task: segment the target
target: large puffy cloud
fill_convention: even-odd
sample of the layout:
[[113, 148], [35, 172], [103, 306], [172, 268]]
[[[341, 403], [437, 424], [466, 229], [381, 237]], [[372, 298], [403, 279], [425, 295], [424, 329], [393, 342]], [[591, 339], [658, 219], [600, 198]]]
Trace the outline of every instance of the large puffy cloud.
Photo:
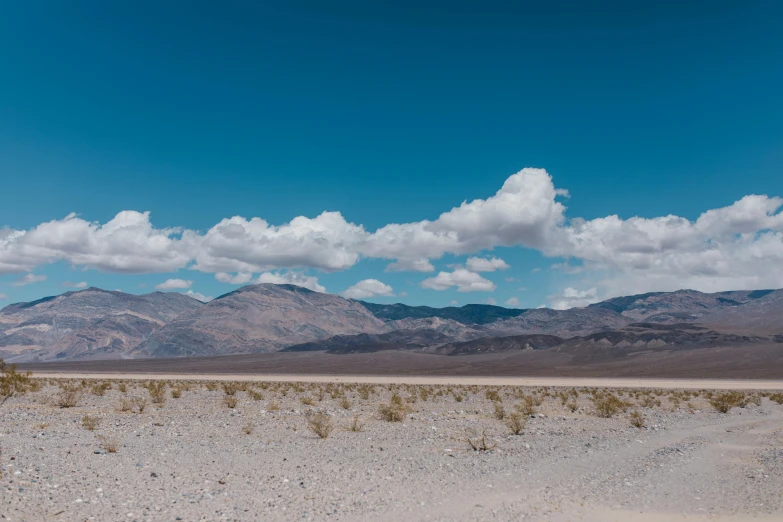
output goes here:
[[193, 247], [196, 269], [207, 272], [237, 272], [244, 273], [261, 272], [279, 268], [316, 268], [325, 271], [336, 271], [348, 269], [359, 260], [357, 245], [368, 235], [362, 227], [347, 222], [339, 212], [324, 212], [315, 218], [297, 217], [287, 224], [280, 226], [271, 226], [265, 220], [258, 218], [247, 219], [240, 217], [224, 219], [201, 236], [193, 232], [183, 233], [183, 240]]
[[72, 214], [60, 220], [49, 221], [27, 231], [5, 229], [0, 232], [0, 273], [16, 273], [28, 271], [42, 264], [64, 260], [73, 264], [107, 271], [124, 273], [169, 272], [185, 266], [192, 256], [174, 236], [178, 229], [155, 229], [150, 222], [148, 212], [122, 211], [104, 225], [86, 221]]
[[[537, 249], [547, 256], [561, 258], [566, 262], [554, 265], [573, 277], [578, 270], [581, 283], [568, 283], [581, 288], [597, 288], [598, 297], [651, 290], [670, 290], [686, 287], [706, 291], [783, 286], [783, 198], [749, 195], [726, 207], [706, 211], [695, 221], [676, 216], [622, 219], [613, 215], [590, 220], [565, 218], [565, 206], [557, 200], [566, 192], [556, 188], [549, 174], [541, 169], [525, 169], [509, 177], [492, 197], [465, 202], [430, 221], [388, 224], [373, 232], [346, 220], [339, 212], [324, 212], [313, 218], [299, 217], [276, 227], [259, 218], [232, 217], [223, 220], [205, 232], [152, 226], [149, 213], [124, 211], [105, 224], [89, 222], [73, 214], [26, 230], [0, 229], [0, 274], [25, 274], [46, 263], [65, 261], [73, 265], [111, 272], [142, 273], [147, 272], [166, 273], [186, 268], [215, 273], [217, 280], [235, 284], [252, 281], [251, 274], [264, 272], [266, 280], [292, 281], [286, 270], [311, 268], [328, 272], [348, 269], [364, 257], [389, 260], [388, 270], [433, 272], [433, 261], [447, 254], [468, 255], [501, 246], [521, 246]], [[454, 279], [457, 270], [426, 279], [428, 287], [442, 287]], [[468, 261], [467, 279], [477, 277], [476, 271], [488, 268], [474, 258]], [[569, 259], [581, 260], [575, 266], [568, 263]], [[310, 287], [324, 288], [311, 280]]]
[[783, 215], [780, 211], [783, 199], [751, 194], [729, 206], [704, 212], [695, 222], [675, 216], [652, 218], [635, 217], [625, 220], [612, 216], [587, 221], [575, 218], [568, 227], [562, 227], [555, 241], [543, 251], [548, 254], [579, 258], [585, 262], [584, 270], [605, 274], [600, 283], [606, 296], [653, 290], [671, 290], [690, 288], [705, 291], [783, 286]]
[[462, 268], [458, 268], [451, 272], [440, 272], [434, 277], [426, 279], [421, 282], [421, 287], [436, 290], [445, 290], [456, 286], [459, 292], [488, 291], [495, 291], [496, 285], [491, 281], [484, 278], [480, 275]]
[[508, 178], [495, 195], [486, 199], [473, 200], [442, 214], [435, 221], [423, 221], [404, 224], [390, 224], [378, 230], [367, 238], [360, 247], [361, 253], [369, 257], [397, 259], [389, 268], [425, 266], [429, 259], [437, 259], [447, 253], [460, 255], [473, 253], [498, 246], [521, 245], [536, 248], [545, 246], [564, 219], [564, 206], [555, 199], [560, 195], [567, 195], [566, 191], [556, 189], [549, 174], [543, 169], [526, 168]]
[[297, 272], [287, 272], [283, 273], [269, 272], [265, 272], [260, 275], [256, 282], [257, 283], [290, 284], [303, 287], [318, 292], [322, 293], [326, 292], [326, 288], [318, 283], [318, 279], [314, 276], [310, 276]]
[[343, 296], [355, 299], [361, 299], [378, 296], [392, 296], [394, 295], [392, 287], [376, 279], [365, 279], [351, 286], [342, 293]]

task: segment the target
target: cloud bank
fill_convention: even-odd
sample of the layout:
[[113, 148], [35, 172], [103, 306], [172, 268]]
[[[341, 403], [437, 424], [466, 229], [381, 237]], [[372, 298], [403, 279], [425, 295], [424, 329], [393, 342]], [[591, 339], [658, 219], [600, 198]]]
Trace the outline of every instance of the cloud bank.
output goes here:
[[[579, 273], [589, 290], [573, 290], [577, 295], [556, 295], [557, 305], [587, 301], [595, 287], [595, 298], [637, 292], [685, 288], [712, 291], [783, 286], [783, 198], [751, 194], [726, 207], [704, 211], [694, 222], [679, 216], [622, 219], [615, 215], [588, 220], [577, 217], [566, 218], [566, 206], [559, 200], [569, 193], [555, 186], [550, 175], [543, 169], [526, 168], [508, 178], [494, 196], [465, 202], [441, 214], [436, 220], [388, 224], [372, 232], [345, 220], [340, 212], [324, 212], [313, 218], [299, 216], [282, 225], [273, 225], [260, 218], [229, 217], [203, 232], [187, 229], [154, 227], [147, 212], [123, 211], [105, 224], [86, 221], [75, 214], [41, 224], [27, 230], [0, 228], [0, 274], [25, 274], [19, 282], [38, 277], [30, 273], [41, 265], [62, 261], [80, 267], [118, 273], [165, 273], [187, 268], [215, 274], [216, 280], [241, 285], [259, 274], [258, 281], [298, 283], [318, 291], [324, 290], [314, 277], [296, 272], [307, 268], [330, 272], [349, 269], [364, 258], [388, 259], [387, 271], [434, 272], [433, 261], [445, 255], [470, 255], [500, 247], [516, 246], [538, 250], [545, 256], [564, 259], [564, 271], [570, 259], [579, 260]], [[494, 290], [494, 284], [477, 273], [506, 269], [507, 264], [499, 258], [470, 257], [465, 267], [424, 279], [420, 286], [437, 290], [456, 287], [460, 291]]]

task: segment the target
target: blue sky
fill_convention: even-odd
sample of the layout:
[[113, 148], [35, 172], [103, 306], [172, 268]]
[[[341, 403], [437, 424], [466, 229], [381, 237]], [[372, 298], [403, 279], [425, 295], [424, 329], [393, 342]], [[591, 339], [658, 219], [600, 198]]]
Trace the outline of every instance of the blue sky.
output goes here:
[[[190, 290], [213, 297], [236, 287], [216, 280], [215, 272], [237, 273], [232, 256], [239, 256], [254, 280], [262, 273], [308, 275], [335, 294], [366, 278], [390, 285], [395, 296], [376, 296], [374, 301], [437, 305], [517, 299], [522, 307], [576, 305], [619, 293], [693, 286], [703, 291], [783, 285], [783, 229], [777, 197], [783, 195], [783, 39], [778, 28], [783, 11], [778, 2], [548, 2], [400, 2], [390, 6], [374, 2], [291, 2], [277, 7], [258, 2], [32, 2], [0, 6], [0, 231], [0, 305], [65, 291], [64, 281], [142, 293], [171, 278], [191, 281]], [[348, 239], [336, 232], [308, 241], [287, 262], [266, 263], [268, 251], [237, 252], [238, 245], [189, 245], [184, 260], [153, 269], [128, 259], [118, 240], [64, 226], [33, 238], [35, 226], [76, 213], [86, 224], [104, 225], [124, 210], [147, 212], [155, 230], [179, 227], [169, 238], [179, 242], [182, 229], [201, 237], [226, 217], [262, 218], [274, 227], [332, 210], [370, 234], [386, 225], [432, 221], [465, 201], [491, 199], [509, 177], [525, 168], [545, 169], [553, 187], [569, 192], [554, 198], [525, 184], [542, 181], [540, 175], [524, 176], [522, 192], [538, 197], [515, 200], [502, 213], [474, 217], [486, 229], [463, 222], [439, 226], [433, 238], [459, 238], [440, 249], [400, 241], [399, 255], [417, 248], [436, 252], [430, 272], [388, 270], [394, 259], [367, 254], [390, 237]], [[469, 257], [502, 258], [509, 267], [491, 272], [469, 272], [494, 283], [495, 290], [462, 291], [421, 286], [442, 271], [452, 275]], [[358, 258], [327, 270], [319, 246], [327, 243]], [[538, 205], [556, 214], [551, 222], [537, 213], [533, 222], [513, 219]], [[480, 241], [491, 228], [506, 231], [496, 240]], [[267, 250], [293, 248], [273, 241], [261, 239]], [[152, 258], [161, 252], [141, 246], [138, 257]], [[711, 209], [725, 209], [714, 218], [697, 219]], [[744, 196], [768, 195], [736, 205]], [[16, 287], [24, 279], [47, 279]], [[551, 268], [568, 260], [568, 269]]]

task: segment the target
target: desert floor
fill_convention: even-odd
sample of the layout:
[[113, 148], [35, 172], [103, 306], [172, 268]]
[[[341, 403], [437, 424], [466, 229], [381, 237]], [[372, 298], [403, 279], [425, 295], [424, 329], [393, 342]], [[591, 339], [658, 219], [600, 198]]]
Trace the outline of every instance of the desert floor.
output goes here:
[[[231, 383], [175, 379], [151, 386], [145, 381], [104, 377], [100, 380], [38, 378], [40, 389], [9, 399], [0, 409], [0, 519], [40, 521], [49, 520], [564, 520], [783, 520], [783, 409], [781, 393], [753, 391], [730, 394], [702, 390], [610, 389], [563, 386], [491, 386], [475, 384], [405, 384], [261, 382]], [[335, 429], [322, 439], [310, 427], [320, 422]], [[727, 413], [719, 413], [711, 403], [722, 400], [737, 404]], [[644, 427], [632, 427], [632, 413], [639, 412]], [[514, 421], [524, 425], [519, 435], [511, 434]]]

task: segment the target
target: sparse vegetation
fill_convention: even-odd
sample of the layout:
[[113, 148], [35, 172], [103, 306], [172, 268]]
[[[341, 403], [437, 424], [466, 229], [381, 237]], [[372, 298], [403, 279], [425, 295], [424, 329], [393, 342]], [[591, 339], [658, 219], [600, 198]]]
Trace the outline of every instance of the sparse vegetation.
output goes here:
[[89, 431], [93, 431], [97, 428], [100, 423], [100, 418], [93, 415], [85, 414], [82, 418], [81, 422], [83, 427]]
[[640, 429], [645, 427], [645, 418], [638, 409], [635, 409], [630, 415], [629, 419], [632, 426]]
[[254, 425], [252, 421], [250, 421], [244, 425], [242, 429], [242, 430], [244, 434], [248, 435], [252, 434], [254, 429]]
[[355, 415], [352, 420], [352, 422], [350, 426], [349, 427], [349, 431], [354, 432], [359, 432], [363, 431], [364, 425], [361, 421], [358, 415]]
[[495, 447], [495, 446], [487, 443], [486, 436], [486, 430], [483, 430], [480, 435], [473, 434], [469, 433], [465, 435], [465, 441], [470, 447], [473, 451], [478, 452], [482, 452], [489, 451]]
[[715, 409], [721, 413], [727, 413], [734, 407], [740, 406], [743, 407], [747, 404], [746, 398], [744, 393], [735, 391], [725, 392], [713, 396], [709, 402]]
[[312, 413], [308, 415], [308, 428], [320, 438], [325, 439], [329, 437], [334, 428], [333, 422], [330, 416], [322, 412]]
[[624, 401], [623, 401], [613, 394], [606, 392], [596, 394], [592, 397], [592, 401], [595, 407], [597, 416], [604, 418], [610, 418], [617, 414], [626, 410], [631, 405]]
[[378, 411], [381, 418], [388, 422], [402, 422], [410, 411], [408, 406], [404, 402], [398, 394], [393, 393], [389, 403], [380, 406]]
[[527, 422], [527, 418], [523, 416], [520, 412], [516, 411], [508, 415], [506, 419], [506, 424], [510, 430], [513, 435], [520, 435], [524, 429]]
[[230, 409], [234, 409], [237, 405], [239, 400], [236, 396], [232, 395], [225, 395], [223, 399], [224, 404]]
[[100, 435], [99, 438], [100, 443], [100, 447], [108, 453], [117, 453], [120, 447], [120, 442], [118, 439], [104, 435]]
[[9, 399], [15, 395], [22, 395], [28, 391], [32, 385], [31, 372], [20, 373], [16, 371], [16, 365], [9, 365], [2, 359], [0, 359], [0, 407]]

